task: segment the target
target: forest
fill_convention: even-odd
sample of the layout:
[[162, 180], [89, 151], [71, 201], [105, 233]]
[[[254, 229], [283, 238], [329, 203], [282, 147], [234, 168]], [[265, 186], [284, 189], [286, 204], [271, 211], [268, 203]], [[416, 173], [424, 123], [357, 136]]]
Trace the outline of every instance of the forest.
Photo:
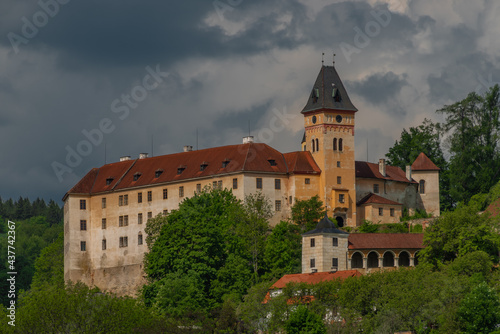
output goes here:
[[[498, 120], [499, 89], [496, 85], [483, 95], [471, 93], [463, 100], [438, 110], [445, 117], [443, 124], [426, 120], [419, 126], [403, 130], [401, 137], [387, 153], [388, 163], [404, 167], [422, 151], [441, 168], [441, 216], [431, 222], [424, 232], [425, 248], [421, 251], [418, 266], [370, 274], [361, 277], [312, 285], [289, 284], [280, 295], [263, 303], [271, 285], [284, 274], [301, 272], [301, 234], [313, 228], [324, 215], [323, 203], [316, 197], [306, 201], [295, 201], [290, 219], [270, 228], [268, 221], [272, 212], [269, 201], [260, 193], [247, 196], [243, 201], [236, 199], [230, 190], [206, 189], [181, 203], [178, 209], [148, 220], [146, 227], [148, 251], [143, 261], [148, 282], [135, 297], [119, 297], [75, 282], [63, 283], [63, 256], [64, 252], [62, 210], [55, 202], [36, 199], [0, 200], [0, 276], [4, 285], [6, 272], [7, 219], [16, 221], [16, 265], [18, 269], [16, 327], [9, 326], [6, 320], [0, 322], [1, 333], [254, 333], [261, 331], [272, 333], [394, 333], [402, 331], [417, 333], [500, 333], [500, 273], [498, 269], [500, 245], [499, 218], [484, 210], [500, 196], [500, 154], [497, 146], [500, 124]], [[392, 227], [379, 227], [369, 222], [348, 232], [408, 232], [406, 217]], [[8, 320], [7, 299], [2, 295], [1, 317]]]

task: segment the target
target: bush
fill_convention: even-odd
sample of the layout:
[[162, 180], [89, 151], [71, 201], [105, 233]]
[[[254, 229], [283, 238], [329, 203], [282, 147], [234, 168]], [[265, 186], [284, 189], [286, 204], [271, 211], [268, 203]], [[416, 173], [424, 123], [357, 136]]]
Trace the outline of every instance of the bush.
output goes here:
[[375, 224], [374, 225], [371, 221], [365, 220], [364, 219], [362, 224], [358, 229], [360, 233], [377, 233], [379, 229], [379, 226]]

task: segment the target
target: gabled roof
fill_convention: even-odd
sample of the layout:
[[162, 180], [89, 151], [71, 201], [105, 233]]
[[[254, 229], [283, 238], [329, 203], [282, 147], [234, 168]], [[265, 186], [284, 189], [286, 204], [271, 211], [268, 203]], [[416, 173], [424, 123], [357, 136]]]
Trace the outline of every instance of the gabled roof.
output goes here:
[[334, 66], [325, 66], [323, 65], [318, 75], [306, 104], [302, 111], [302, 113], [323, 109], [343, 110], [350, 111], [357, 111], [357, 108], [353, 105], [341, 80]]
[[416, 183], [413, 179], [409, 181], [406, 177], [406, 173], [400, 168], [396, 166], [392, 166], [386, 165], [386, 178], [379, 172], [379, 164], [362, 161], [355, 161], [356, 175], [357, 178], [368, 178], [381, 179], [401, 182], [412, 183]]
[[359, 206], [365, 204], [380, 204], [397, 205], [401, 206], [402, 204], [385, 198], [375, 194], [371, 193], [369, 193], [369, 194], [362, 198], [357, 204]]
[[68, 194], [90, 194], [158, 184], [219, 175], [243, 171], [284, 174], [291, 173], [321, 173], [310, 152], [301, 151], [284, 154], [263, 143], [246, 143], [248, 144], [232, 145], [147, 158], [119, 162], [107, 164], [99, 168], [94, 168], [86, 175], [65, 195], [64, 200]]
[[289, 173], [302, 174], [320, 174], [321, 170], [317, 164], [309, 151], [296, 151], [298, 152], [285, 153], [284, 157], [287, 163]]
[[351, 249], [420, 249], [424, 248], [423, 241], [423, 233], [351, 233], [348, 238], [348, 248]]
[[325, 211], [325, 215], [322, 220], [318, 222], [315, 229], [307, 232], [303, 233], [303, 235], [315, 234], [326, 233], [344, 234], [348, 234], [347, 232], [339, 230], [331, 220], [330, 220]]
[[285, 275], [272, 285], [270, 289], [283, 289], [289, 283], [299, 283], [316, 284], [325, 281], [329, 281], [337, 279], [343, 280], [349, 277], [358, 277], [363, 275], [357, 270], [344, 270], [346, 271], [328, 272], [307, 273], [303, 274], [293, 274]]
[[413, 172], [414, 171], [431, 171], [435, 170], [439, 171], [441, 169], [435, 165], [422, 151], [417, 158], [416, 158], [411, 167]]

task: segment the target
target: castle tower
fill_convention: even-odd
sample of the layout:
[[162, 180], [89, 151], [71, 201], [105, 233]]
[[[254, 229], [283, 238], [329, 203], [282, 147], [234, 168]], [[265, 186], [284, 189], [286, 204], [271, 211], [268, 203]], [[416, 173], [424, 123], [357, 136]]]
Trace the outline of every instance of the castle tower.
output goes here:
[[305, 135], [302, 144], [302, 150], [309, 150], [321, 170], [320, 183], [318, 194], [323, 202], [329, 216], [334, 216], [340, 226], [348, 225], [355, 226], [356, 222], [355, 166], [354, 139], [355, 114], [357, 110], [351, 102], [343, 84], [334, 66], [327, 66], [323, 65], [317, 77], [306, 105], [301, 112], [304, 116]]
[[315, 229], [307, 232], [302, 235], [302, 273], [325, 272], [347, 270], [347, 262], [348, 240], [349, 234], [336, 228], [332, 221], [331, 222], [326, 215], [317, 225]]
[[419, 183], [417, 198], [417, 208], [422, 209], [436, 217], [440, 215], [440, 199], [439, 176], [440, 167], [437, 167], [422, 151], [412, 164], [411, 169], [412, 176], [415, 181]]

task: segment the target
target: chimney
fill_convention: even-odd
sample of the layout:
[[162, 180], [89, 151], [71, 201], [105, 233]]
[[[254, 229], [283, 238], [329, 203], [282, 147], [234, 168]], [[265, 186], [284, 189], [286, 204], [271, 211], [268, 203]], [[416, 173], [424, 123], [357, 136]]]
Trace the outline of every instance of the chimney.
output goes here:
[[193, 150], [193, 146], [189, 145], [187, 145], [183, 147], [183, 151], [185, 152], [189, 152]]
[[148, 153], [140, 153], [139, 155], [139, 159], [143, 159], [148, 158]]
[[385, 159], [379, 159], [379, 171], [382, 175], [382, 176], [386, 177], [386, 168]]
[[243, 137], [243, 144], [252, 143], [254, 142], [254, 137], [252, 136], [245, 136], [247, 137]]
[[412, 166], [408, 165], [406, 167], [406, 177], [410, 182], [412, 179], [412, 172], [411, 167]]
[[121, 157], [120, 158], [120, 162], [122, 161], [126, 161], [131, 160], [131, 156], [123, 156]]

